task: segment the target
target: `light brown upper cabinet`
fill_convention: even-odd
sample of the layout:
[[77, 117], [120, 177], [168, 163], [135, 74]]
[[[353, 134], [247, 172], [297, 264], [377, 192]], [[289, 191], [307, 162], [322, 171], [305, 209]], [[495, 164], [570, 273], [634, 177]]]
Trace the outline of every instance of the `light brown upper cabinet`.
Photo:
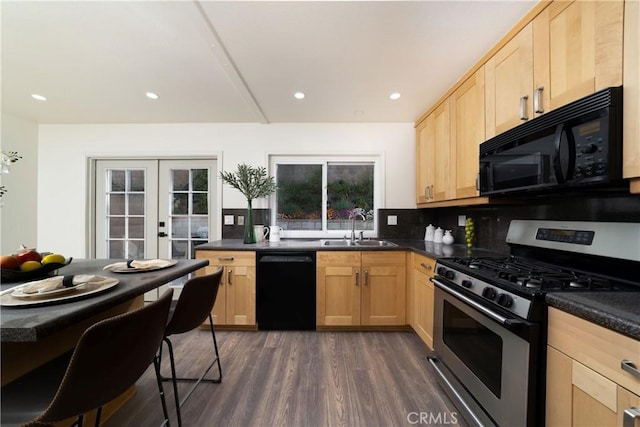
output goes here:
[[450, 200], [455, 198], [455, 180], [451, 179], [455, 174], [455, 164], [452, 159], [450, 100], [446, 99], [416, 127], [417, 144], [416, 159], [416, 185], [417, 203], [419, 204]]
[[624, 104], [623, 133], [624, 142], [623, 165], [623, 178], [631, 178], [631, 193], [640, 194], [640, 2], [636, 1], [625, 2], [624, 35], [624, 77], [623, 100]]
[[610, 1], [554, 1], [534, 19], [534, 63], [538, 62], [536, 69], [543, 74], [536, 79], [537, 87], [542, 87], [548, 98], [548, 106], [543, 106], [546, 110], [551, 110], [610, 86], [618, 86], [622, 84], [623, 61], [623, 32], [624, 2], [619, 0]]
[[[516, 126], [533, 117], [533, 76], [534, 72], [533, 63], [533, 23], [526, 26], [493, 56], [485, 64], [486, 88], [486, 139], [490, 138]], [[541, 96], [539, 90], [535, 96]]]
[[485, 70], [481, 67], [476, 73], [465, 81], [453, 94], [451, 98], [451, 134], [452, 148], [450, 154], [455, 163], [455, 179], [455, 198], [459, 199], [475, 197], [479, 195], [477, 182], [479, 171], [479, 145], [484, 141], [485, 129]]

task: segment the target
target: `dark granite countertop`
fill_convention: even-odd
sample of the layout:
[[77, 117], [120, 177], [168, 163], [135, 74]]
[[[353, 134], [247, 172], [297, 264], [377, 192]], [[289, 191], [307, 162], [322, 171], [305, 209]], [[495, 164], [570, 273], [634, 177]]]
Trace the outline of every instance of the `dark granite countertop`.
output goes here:
[[549, 306], [556, 308], [640, 341], [640, 292], [555, 292], [546, 295], [546, 300]]
[[322, 239], [284, 239], [279, 242], [273, 243], [267, 242], [251, 244], [245, 244], [239, 239], [224, 239], [203, 244], [196, 247], [197, 250], [233, 250], [256, 251], [282, 250], [345, 251], [386, 251], [409, 250], [432, 258], [445, 257], [486, 256], [496, 256], [505, 255], [481, 248], [474, 248], [468, 249], [465, 245], [459, 244], [450, 245], [436, 244], [422, 240], [385, 239], [398, 246], [322, 246]]
[[[86, 274], [95, 274], [119, 279], [119, 284], [103, 293], [88, 295], [87, 298], [71, 300], [55, 304], [24, 307], [3, 307], [0, 311], [0, 336], [2, 342], [34, 342], [79, 322], [134, 298], [169, 282], [208, 265], [208, 260], [179, 260], [176, 265], [165, 269], [142, 273], [122, 274], [101, 270], [105, 265], [122, 260], [82, 260], [74, 259], [72, 263], [60, 270], [61, 274], [69, 275]], [[21, 283], [3, 283], [0, 288], [3, 291]]]

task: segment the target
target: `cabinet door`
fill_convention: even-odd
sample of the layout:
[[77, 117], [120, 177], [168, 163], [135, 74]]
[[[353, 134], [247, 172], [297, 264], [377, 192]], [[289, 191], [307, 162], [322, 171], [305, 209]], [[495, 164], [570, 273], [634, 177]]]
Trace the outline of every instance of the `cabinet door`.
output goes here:
[[434, 117], [433, 113], [417, 126], [416, 131], [416, 203], [419, 204], [429, 202], [431, 198], [432, 185], [434, 181], [435, 172], [433, 167], [434, 161], [435, 130], [434, 125]]
[[451, 178], [455, 176], [455, 163], [451, 161], [451, 139], [450, 100], [448, 97], [434, 112], [434, 162], [433, 167], [435, 171], [433, 193], [433, 201], [440, 201], [453, 199], [455, 196], [455, 180]]
[[226, 279], [226, 293], [225, 297], [226, 305], [226, 310], [225, 317], [227, 325], [246, 326], [255, 325], [256, 301], [255, 293], [256, 291], [255, 266], [236, 265], [225, 267]]
[[433, 349], [434, 304], [434, 288], [429, 279], [433, 276], [433, 269], [436, 261], [429, 258], [414, 255], [413, 281], [414, 295], [415, 300], [413, 306], [415, 320], [412, 326], [417, 333], [429, 348]]
[[[485, 63], [486, 95], [486, 128], [485, 132], [486, 140], [516, 126], [523, 123], [523, 117], [532, 118], [533, 112], [532, 104], [533, 74], [533, 38], [532, 23], [525, 27]], [[523, 105], [525, 111], [521, 111], [521, 103], [526, 96]]]
[[623, 178], [632, 178], [630, 187], [632, 193], [640, 194], [640, 2], [636, 1], [625, 2], [624, 39], [624, 63], [623, 126], [624, 148], [623, 159]]
[[393, 326], [406, 324], [406, 252], [375, 252], [362, 252], [361, 316], [361, 325]]
[[[549, 90], [550, 101], [550, 110], [610, 86], [618, 86], [622, 84], [623, 24], [624, 2], [619, 0], [610, 1], [553, 1], [537, 19], [536, 29], [542, 31], [548, 26], [548, 46], [539, 46], [544, 50], [548, 49], [549, 54], [548, 59], [549, 81], [544, 90]], [[536, 60], [542, 57], [536, 54]]]
[[316, 258], [317, 270], [317, 326], [352, 326], [360, 324], [360, 294], [361, 256], [360, 252], [334, 251], [317, 252]]
[[[547, 362], [547, 368], [546, 425], [550, 427], [559, 426], [623, 426], [624, 410], [630, 408], [640, 406], [640, 397], [632, 393], [609, 379], [585, 366], [552, 347], [548, 347]], [[640, 419], [636, 419], [636, 426], [640, 425]]]
[[477, 72], [463, 83], [453, 94], [451, 104], [452, 127], [451, 140], [456, 142], [452, 145], [451, 157], [455, 159], [456, 183], [455, 198], [459, 199], [479, 196], [476, 184], [479, 171], [479, 145], [484, 141], [485, 133], [485, 77], [484, 68], [480, 68]]

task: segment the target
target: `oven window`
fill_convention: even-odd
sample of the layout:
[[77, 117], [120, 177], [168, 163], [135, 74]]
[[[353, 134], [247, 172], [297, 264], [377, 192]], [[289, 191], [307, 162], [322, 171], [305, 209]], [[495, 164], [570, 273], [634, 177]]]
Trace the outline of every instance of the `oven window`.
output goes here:
[[501, 390], [503, 342], [501, 337], [445, 300], [443, 310], [443, 341], [462, 361], [491, 391], [496, 397], [501, 398]]

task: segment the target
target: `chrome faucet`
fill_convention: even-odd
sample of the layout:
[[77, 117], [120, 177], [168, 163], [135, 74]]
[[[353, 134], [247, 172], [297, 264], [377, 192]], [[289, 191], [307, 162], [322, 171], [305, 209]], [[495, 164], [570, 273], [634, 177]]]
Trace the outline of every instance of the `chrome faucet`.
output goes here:
[[[355, 225], [356, 221], [356, 217], [361, 217], [363, 221], [366, 221], [366, 217], [361, 213], [358, 213], [354, 212], [351, 217], [352, 222], [351, 237], [350, 241], [355, 242], [356, 240]], [[364, 240], [363, 239], [363, 231], [360, 231], [359, 238], [360, 241]]]

